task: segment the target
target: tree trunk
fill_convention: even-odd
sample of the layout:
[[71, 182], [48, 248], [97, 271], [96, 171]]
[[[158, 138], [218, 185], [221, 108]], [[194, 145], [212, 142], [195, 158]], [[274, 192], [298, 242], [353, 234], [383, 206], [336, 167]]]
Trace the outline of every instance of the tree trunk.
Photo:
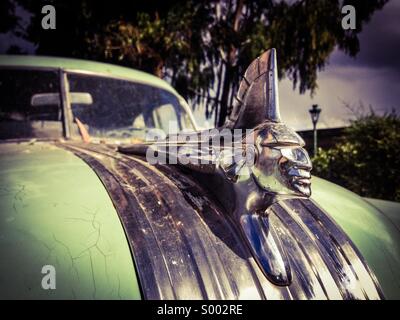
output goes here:
[[[225, 64], [225, 71], [224, 82], [222, 88], [222, 93], [220, 105], [220, 111], [218, 119], [218, 127], [222, 126], [225, 122], [226, 118], [228, 114], [229, 102], [229, 95], [232, 82], [233, 84], [234, 70], [234, 65], [236, 58], [237, 53], [237, 49], [232, 44], [227, 56], [227, 61]], [[235, 12], [233, 24], [232, 25], [234, 32], [238, 32], [244, 4], [245, 0], [238, 0]]]
[[222, 126], [225, 122], [227, 115], [228, 109], [229, 93], [232, 79], [233, 75], [233, 68], [230, 64], [226, 63], [225, 66], [225, 74], [223, 82], [222, 90], [222, 94], [220, 102], [220, 107], [218, 121], [218, 127]]

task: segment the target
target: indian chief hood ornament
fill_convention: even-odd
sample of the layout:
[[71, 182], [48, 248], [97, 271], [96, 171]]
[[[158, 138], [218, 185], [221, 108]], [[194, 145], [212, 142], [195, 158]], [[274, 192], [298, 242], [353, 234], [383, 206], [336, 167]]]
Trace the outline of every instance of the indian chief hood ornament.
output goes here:
[[307, 152], [303, 147], [305, 143], [299, 135], [281, 121], [279, 107], [278, 83], [276, 55], [276, 49], [271, 49], [254, 60], [247, 69], [240, 84], [231, 115], [224, 126], [231, 129], [254, 127], [252, 134], [257, 156], [251, 170], [257, 184], [271, 196], [270, 204], [280, 198], [301, 197], [307, 197], [311, 196], [310, 182], [312, 165]]
[[198, 179], [219, 186], [218, 190], [214, 190], [222, 204], [232, 216], [233, 220], [240, 225], [257, 262], [269, 280], [278, 285], [289, 285], [292, 277], [285, 250], [277, 233], [269, 223], [269, 209], [276, 201], [294, 198], [306, 198], [311, 195], [310, 180], [311, 162], [300, 136], [282, 122], [279, 111], [279, 104], [276, 53], [275, 49], [271, 49], [253, 61], [246, 71], [241, 82], [230, 117], [222, 128], [175, 136], [170, 135], [163, 139], [158, 139], [142, 144], [119, 148], [120, 152], [145, 154], [148, 162], [154, 164], [176, 164], [189, 168]]

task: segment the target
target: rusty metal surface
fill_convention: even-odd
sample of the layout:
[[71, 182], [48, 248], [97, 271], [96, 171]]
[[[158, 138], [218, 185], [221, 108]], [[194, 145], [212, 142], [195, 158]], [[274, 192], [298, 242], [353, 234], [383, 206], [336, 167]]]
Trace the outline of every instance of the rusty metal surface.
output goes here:
[[[68, 143], [63, 145], [87, 162], [102, 180], [116, 207], [128, 238], [139, 277], [143, 295], [147, 299], [377, 299], [382, 298], [379, 288], [369, 270], [347, 236], [336, 226], [324, 212], [309, 200], [294, 200], [282, 201], [272, 206], [268, 215], [264, 216], [257, 215], [252, 222], [259, 232], [279, 242], [285, 253], [284, 261], [289, 268], [290, 279], [285, 285], [276, 285], [257, 263], [252, 252], [246, 242], [243, 230], [232, 218], [226, 205], [222, 205], [216, 197], [222, 193], [229, 199], [229, 190], [218, 184], [218, 179], [208, 174], [197, 174], [177, 166], [149, 165], [141, 157], [119, 154], [111, 147]], [[269, 248], [271, 252], [275, 252], [274, 248]]]

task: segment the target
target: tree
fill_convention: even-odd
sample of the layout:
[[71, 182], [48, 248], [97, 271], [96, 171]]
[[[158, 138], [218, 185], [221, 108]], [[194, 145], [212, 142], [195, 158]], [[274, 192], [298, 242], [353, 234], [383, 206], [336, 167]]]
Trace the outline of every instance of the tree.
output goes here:
[[[270, 47], [276, 47], [278, 54], [279, 75], [289, 77], [293, 82], [293, 86], [303, 93], [309, 90], [312, 94], [317, 87], [317, 71], [324, 67], [336, 46], [353, 57], [359, 50], [358, 33], [376, 10], [381, 9], [388, 0], [300, 0], [286, 1], [264, 0], [205, 0], [201, 1], [151, 0], [144, 2], [115, 0], [102, 2], [90, 0], [77, 1], [65, 0], [53, 1], [57, 11], [57, 30], [48, 31], [40, 29], [40, 8], [49, 1], [14, 0], [29, 11], [35, 13], [27, 37], [38, 45], [38, 54], [69, 56], [101, 60], [141, 69], [168, 79], [184, 97], [198, 103], [205, 103], [207, 116], [215, 112], [217, 125], [222, 125], [228, 113], [243, 72], [254, 58]], [[344, 31], [341, 26], [341, 7], [347, 4], [354, 5], [357, 13], [357, 29]]]
[[333, 148], [326, 150], [320, 149], [317, 156], [313, 160], [314, 174], [343, 186], [363, 196], [396, 201], [400, 201], [400, 159], [398, 155], [400, 148], [400, 118], [394, 113], [387, 114], [383, 116], [378, 116], [372, 110], [370, 114], [363, 116], [352, 122], [351, 126], [346, 129], [344, 137]]

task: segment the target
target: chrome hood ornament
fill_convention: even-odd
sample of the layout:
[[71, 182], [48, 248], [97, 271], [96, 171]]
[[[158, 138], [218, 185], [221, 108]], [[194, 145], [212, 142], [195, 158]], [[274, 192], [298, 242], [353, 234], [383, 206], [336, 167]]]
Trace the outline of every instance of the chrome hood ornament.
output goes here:
[[[264, 273], [271, 282], [278, 285], [289, 285], [292, 277], [285, 250], [277, 233], [269, 224], [268, 216], [270, 207], [279, 200], [310, 197], [311, 193], [310, 182], [312, 165], [301, 137], [281, 121], [279, 109], [278, 80], [275, 48], [271, 49], [253, 61], [246, 71], [240, 84], [231, 115], [223, 127], [196, 133], [173, 136], [143, 144], [119, 147], [120, 152], [146, 155], [147, 162], [154, 164], [161, 163], [178, 164], [207, 176], [208, 181], [220, 186], [220, 190], [214, 190], [221, 202], [232, 215], [233, 219], [240, 225], [257, 261]], [[221, 141], [231, 140], [230, 144], [221, 145]]]
[[226, 128], [234, 129], [253, 126], [253, 139], [257, 155], [254, 165], [251, 169], [253, 175], [259, 187], [271, 196], [270, 204], [282, 199], [294, 197], [309, 197], [311, 193], [310, 183], [312, 164], [307, 152], [304, 148], [305, 143], [299, 135], [281, 121], [279, 103], [276, 49], [271, 49], [254, 60], [247, 69], [239, 87], [232, 113], [225, 125]]

